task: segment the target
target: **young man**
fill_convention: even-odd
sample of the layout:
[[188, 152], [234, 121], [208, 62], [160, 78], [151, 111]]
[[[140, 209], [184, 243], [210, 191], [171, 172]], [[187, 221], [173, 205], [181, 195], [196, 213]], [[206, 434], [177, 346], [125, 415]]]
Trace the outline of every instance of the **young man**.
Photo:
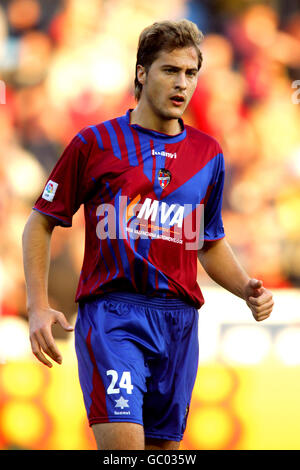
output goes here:
[[[222, 151], [214, 139], [182, 122], [181, 117], [195, 90], [202, 57], [199, 47], [203, 36], [194, 23], [184, 20], [177, 22], [160, 22], [146, 28], [140, 36], [135, 79], [137, 106], [121, 117], [83, 129], [69, 144], [51, 174], [42, 195], [38, 199], [26, 225], [23, 236], [25, 274], [27, 285], [30, 338], [33, 352], [44, 365], [52, 366], [46, 355], [60, 364], [62, 359], [51, 334], [51, 325], [57, 321], [66, 330], [73, 331], [63, 314], [50, 308], [47, 296], [47, 281], [51, 233], [56, 225], [71, 226], [73, 213], [84, 203], [86, 228], [85, 254], [76, 297], [79, 307], [75, 330], [75, 342], [79, 368], [79, 375], [89, 422], [92, 427], [99, 449], [178, 449], [185, 429], [190, 401], [198, 366], [198, 310], [204, 302], [197, 280], [197, 256], [210, 277], [226, 289], [245, 300], [257, 322], [268, 318], [273, 308], [272, 294], [264, 288], [262, 282], [249, 277], [239, 264], [225, 239], [221, 213], [224, 167]], [[204, 206], [204, 214], [200, 218], [198, 209]], [[197, 243], [190, 243], [195, 232]]]

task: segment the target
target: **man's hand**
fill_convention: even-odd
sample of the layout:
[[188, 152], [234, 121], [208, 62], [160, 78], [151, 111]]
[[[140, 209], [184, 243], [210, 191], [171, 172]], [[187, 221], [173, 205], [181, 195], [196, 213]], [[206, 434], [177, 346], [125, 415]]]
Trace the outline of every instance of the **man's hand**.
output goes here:
[[52, 333], [51, 328], [53, 324], [58, 322], [65, 331], [73, 331], [74, 329], [68, 322], [63, 313], [52, 309], [50, 307], [42, 309], [40, 308], [29, 312], [29, 329], [31, 346], [33, 354], [37, 357], [38, 360], [50, 368], [52, 367], [52, 363], [45, 357], [44, 353], [45, 353], [56, 362], [61, 365], [62, 357], [55, 343]]
[[254, 317], [256, 321], [262, 321], [268, 318], [272, 311], [274, 304], [273, 297], [272, 293], [263, 287], [263, 283], [261, 280], [251, 279], [248, 283], [245, 288], [245, 300], [248, 306], [251, 310]]

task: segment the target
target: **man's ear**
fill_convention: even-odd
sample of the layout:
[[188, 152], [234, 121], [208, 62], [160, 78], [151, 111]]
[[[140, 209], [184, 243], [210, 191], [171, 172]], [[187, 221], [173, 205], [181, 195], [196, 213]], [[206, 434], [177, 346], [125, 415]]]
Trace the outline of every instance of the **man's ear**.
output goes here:
[[144, 85], [146, 80], [146, 72], [145, 67], [141, 65], [137, 65], [137, 76], [138, 82], [142, 85]]

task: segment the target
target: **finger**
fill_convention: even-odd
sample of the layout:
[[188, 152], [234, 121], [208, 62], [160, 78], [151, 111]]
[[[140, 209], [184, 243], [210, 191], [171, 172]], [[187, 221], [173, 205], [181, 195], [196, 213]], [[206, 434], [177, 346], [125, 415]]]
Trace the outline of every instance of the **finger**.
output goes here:
[[258, 289], [262, 287], [263, 287], [263, 281], [255, 279], [251, 279], [249, 283], [251, 288], [256, 289]]
[[51, 352], [51, 351], [48, 346], [47, 342], [46, 342], [44, 337], [42, 331], [38, 331], [37, 333], [36, 331], [36, 337], [39, 344], [43, 352], [47, 354], [48, 356], [54, 360], [55, 360], [55, 358]]
[[251, 279], [248, 283], [246, 291], [248, 295], [248, 296], [257, 297], [258, 297], [264, 293], [265, 289], [264, 289], [262, 281], [255, 279]]
[[47, 351], [45, 350], [46, 353], [55, 361], [60, 364], [61, 364], [62, 360], [62, 356], [56, 345], [50, 329], [49, 330], [45, 329], [41, 330], [41, 334], [46, 345], [47, 349]]
[[44, 355], [41, 350], [41, 348], [37, 340], [34, 336], [30, 336], [30, 339], [32, 351], [33, 353], [39, 361], [45, 365], [50, 368], [52, 367], [52, 363], [49, 361], [47, 359]]
[[65, 316], [63, 313], [58, 313], [56, 317], [57, 322], [61, 325], [62, 328], [67, 331], [73, 331], [74, 329], [75, 328], [71, 325], [70, 325]]
[[251, 305], [256, 306], [260, 306], [264, 304], [273, 300], [273, 296], [268, 294], [263, 294], [258, 297], [249, 296], [248, 301]]
[[250, 298], [249, 296], [247, 303], [249, 303], [251, 307], [260, 306], [263, 304], [263, 300], [260, 295], [260, 297], [255, 297], [251, 296]]
[[255, 320], [259, 322], [264, 320], [270, 317], [271, 313], [271, 311], [268, 312], [264, 314], [258, 314], [256, 318], [254, 319], [257, 319]]
[[264, 312], [269, 310], [273, 308], [274, 304], [274, 302], [275, 301], [271, 300], [267, 302], [262, 304], [263, 305], [253, 307], [257, 313], [264, 313]]
[[253, 289], [251, 295], [256, 298], [260, 296], [264, 293], [264, 288], [260, 288], [258, 289]]
[[258, 312], [252, 309], [252, 312], [256, 319], [263, 319], [265, 317], [271, 316], [270, 315], [273, 309], [273, 305], [272, 304], [269, 308], [262, 310], [264, 311]]
[[271, 313], [271, 311], [268, 311], [263, 314], [259, 314], [253, 313], [253, 315], [256, 321], [262, 321], [268, 318], [269, 318], [269, 317]]

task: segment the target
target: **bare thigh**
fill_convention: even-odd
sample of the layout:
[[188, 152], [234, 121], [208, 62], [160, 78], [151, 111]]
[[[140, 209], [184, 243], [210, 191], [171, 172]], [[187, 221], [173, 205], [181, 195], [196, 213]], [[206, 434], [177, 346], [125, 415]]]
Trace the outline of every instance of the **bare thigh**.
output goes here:
[[102, 423], [94, 424], [92, 428], [95, 438], [98, 450], [145, 450], [145, 443], [144, 430], [142, 425], [136, 423], [122, 422], [114, 422], [112, 423]]

